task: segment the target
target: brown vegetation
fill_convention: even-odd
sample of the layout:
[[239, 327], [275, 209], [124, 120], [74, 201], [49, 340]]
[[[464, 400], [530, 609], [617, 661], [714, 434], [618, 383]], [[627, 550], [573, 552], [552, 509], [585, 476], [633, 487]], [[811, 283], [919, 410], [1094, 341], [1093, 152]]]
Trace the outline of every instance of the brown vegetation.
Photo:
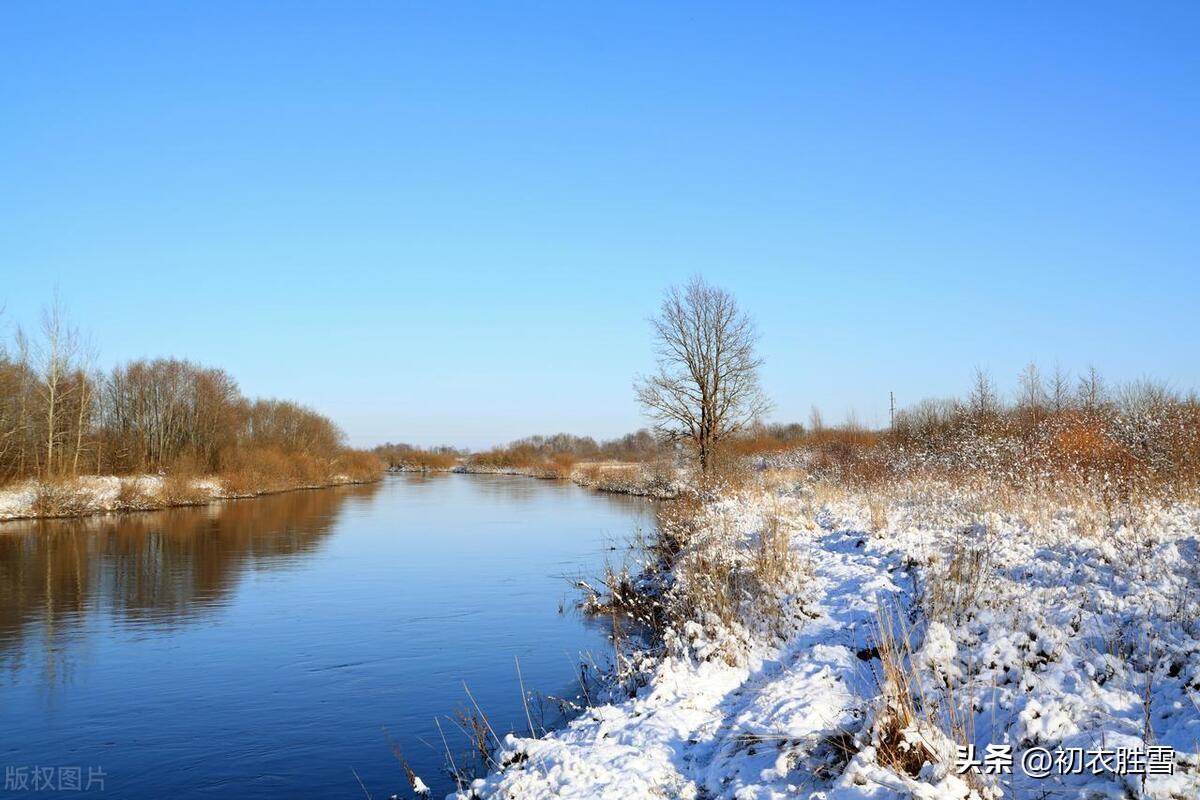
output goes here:
[[[612, 470], [615, 461], [637, 470], [639, 464], [659, 464], [670, 459], [670, 452], [649, 431], [642, 430], [615, 439], [599, 442], [592, 438], [561, 433], [548, 436], [537, 435], [515, 441], [505, 446], [464, 456], [463, 463], [468, 470], [510, 472], [546, 478], [566, 479], [576, 476], [578, 470], [585, 470], [583, 484], [597, 485], [619, 477]], [[597, 480], [587, 480], [589, 475]]]
[[445, 471], [454, 467], [464, 454], [454, 448], [442, 446], [430, 449], [425, 449], [402, 443], [394, 444], [389, 442], [374, 448], [371, 452], [380, 459], [388, 470], [397, 471]]
[[888, 479], [921, 475], [960, 482], [986, 479], [1016, 489], [1033, 487], [1054, 490], [1083, 489], [1112, 505], [1150, 494], [1162, 495], [1200, 490], [1200, 400], [1145, 381], [1110, 392], [1094, 368], [1078, 381], [1073, 392], [1066, 390], [1067, 378], [1059, 371], [1045, 387], [1035, 366], [1021, 373], [1021, 393], [1015, 403], [1005, 404], [987, 376], [979, 373], [966, 400], [927, 401], [897, 412], [890, 430], [874, 431], [852, 424], [830, 429], [818, 422], [806, 430], [800, 426], [759, 426], [727, 441], [724, 452], [787, 466], [798, 466], [830, 482], [867, 487]]
[[[18, 330], [11, 348], [0, 347], [0, 483], [34, 477], [42, 483], [37, 507], [69, 514], [76, 503], [67, 479], [86, 474], [159, 474], [167, 477], [163, 497], [172, 503], [199, 502], [202, 494], [193, 488], [191, 479], [203, 475], [222, 476], [233, 493], [253, 493], [346, 480], [367, 480], [377, 477], [381, 467], [375, 456], [346, 449], [342, 430], [321, 414], [290, 401], [243, 398], [234, 379], [224, 371], [177, 359], [137, 360], [116, 366], [107, 373], [98, 371], [78, 332], [68, 324], [57, 305], [46, 313], [39, 334], [32, 340]], [[123, 488], [129, 507], [139, 507], [138, 488]]]

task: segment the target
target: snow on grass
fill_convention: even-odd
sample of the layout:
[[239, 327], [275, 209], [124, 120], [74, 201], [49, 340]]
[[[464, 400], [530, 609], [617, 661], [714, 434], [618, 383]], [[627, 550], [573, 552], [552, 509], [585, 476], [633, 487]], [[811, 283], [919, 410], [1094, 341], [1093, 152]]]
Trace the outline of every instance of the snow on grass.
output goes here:
[[227, 481], [217, 476], [194, 478], [172, 478], [159, 475], [134, 476], [84, 476], [51, 481], [29, 480], [0, 488], [0, 521], [44, 517], [69, 517], [108, 512], [149, 510], [172, 506], [200, 504], [222, 499], [247, 498], [275, 491], [355, 483], [355, 479], [347, 475], [338, 475], [323, 483], [233, 491]]
[[[661, 657], [634, 697], [587, 709], [567, 727], [540, 740], [509, 737], [496, 761], [509, 766], [474, 783], [461, 797], [548, 798], [554, 797], [809, 798], [852, 800], [1029, 797], [1195, 799], [1200, 789], [1200, 506], [1165, 502], [1100, 512], [1086, 502], [1062, 503], [922, 481], [862, 491], [792, 481], [775, 492], [747, 492], [709, 505], [667, 579], [666, 602], [680, 603], [692, 580], [707, 598], [737, 588], [732, 616], [691, 597], [685, 613], [669, 622]], [[1033, 777], [1023, 773], [1020, 754], [1030, 749], [1145, 749], [1151, 745], [1175, 748], [1174, 775], [1118, 775], [1112, 770]], [[783, 520], [795, 562], [775, 587], [743, 580], [773, 516]], [[1012, 744], [1016, 760], [1012, 775], [956, 774], [956, 747]], [[754, 591], [793, 611], [771, 616]], [[695, 563], [705, 564], [721, 580], [704, 585]], [[713, 557], [711, 548], [724, 548], [726, 561]]]

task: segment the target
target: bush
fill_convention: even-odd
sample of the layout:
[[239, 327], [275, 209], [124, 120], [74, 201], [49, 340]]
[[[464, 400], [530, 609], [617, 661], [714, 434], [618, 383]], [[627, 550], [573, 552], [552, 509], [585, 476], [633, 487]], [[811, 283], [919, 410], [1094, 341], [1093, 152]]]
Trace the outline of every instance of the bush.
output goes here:
[[74, 516], [90, 511], [90, 497], [76, 485], [68, 481], [52, 480], [38, 482], [31, 510], [35, 516], [46, 517]]
[[440, 471], [449, 470], [457, 464], [462, 454], [452, 448], [444, 447], [428, 450], [405, 444], [393, 444], [389, 443], [375, 448], [370, 453], [380, 460], [387, 469], [401, 471]]
[[187, 474], [173, 474], [165, 477], [162, 481], [159, 495], [163, 504], [172, 506], [195, 505], [206, 503], [212, 499], [210, 491], [196, 485], [195, 478]]
[[374, 454], [359, 450], [347, 450], [335, 458], [332, 470], [335, 477], [343, 476], [354, 482], [365, 482], [379, 479], [384, 466], [380, 459]]
[[115, 505], [119, 510], [147, 510], [155, 508], [162, 504], [161, 499], [151, 492], [145, 484], [145, 479], [135, 476], [121, 479]]

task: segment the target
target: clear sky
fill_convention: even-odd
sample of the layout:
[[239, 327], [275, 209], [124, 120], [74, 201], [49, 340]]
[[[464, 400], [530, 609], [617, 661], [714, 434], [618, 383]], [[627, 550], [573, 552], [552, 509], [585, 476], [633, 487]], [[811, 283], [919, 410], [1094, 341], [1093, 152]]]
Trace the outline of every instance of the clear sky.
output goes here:
[[1198, 3], [893, 3], [33, 2], [0, 3], [0, 298], [7, 321], [33, 322], [56, 286], [76, 321], [97, 340], [103, 365], [135, 356], [177, 355], [228, 368], [248, 394], [297, 398], [336, 418], [359, 445], [387, 439], [480, 446], [534, 432], [620, 433], [642, 425], [630, 381], [652, 365], [647, 323], [665, 287], [697, 273], [732, 291], [759, 322], [765, 381], [779, 420], [804, 419], [814, 403], [833, 421], [853, 410], [868, 423], [885, 420], [889, 389], [902, 402], [963, 392], [978, 364], [1009, 388], [1026, 361], [1077, 370], [1093, 362], [1113, 381], [1154, 375], [1182, 388], [1200, 385], [1200, 11]]

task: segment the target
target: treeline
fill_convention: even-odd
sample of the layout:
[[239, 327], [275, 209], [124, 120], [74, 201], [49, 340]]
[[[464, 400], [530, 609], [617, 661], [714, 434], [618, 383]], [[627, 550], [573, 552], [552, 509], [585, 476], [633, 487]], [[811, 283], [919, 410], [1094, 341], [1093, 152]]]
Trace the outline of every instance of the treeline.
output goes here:
[[471, 469], [527, 472], [547, 477], [570, 477], [576, 464], [582, 461], [613, 461], [649, 463], [660, 459], [668, 452], [648, 430], [641, 430], [615, 439], [599, 442], [590, 437], [561, 433], [547, 436], [537, 435], [517, 440], [506, 445], [470, 455], [466, 460], [466, 466]]
[[409, 444], [388, 442], [372, 449], [372, 453], [381, 460], [388, 470], [448, 470], [456, 465], [467, 452], [448, 446], [441, 446], [430, 448], [421, 448]]
[[222, 370], [174, 358], [130, 361], [105, 373], [96, 370], [85, 342], [57, 308], [47, 311], [37, 337], [28, 337], [19, 329], [10, 344], [0, 347], [0, 482], [30, 477], [52, 480], [87, 474], [159, 473], [181, 475], [225, 475], [249, 490], [313, 483], [340, 475], [363, 480], [379, 470], [376, 458], [346, 448], [342, 431], [331, 420], [295, 402], [276, 400], [252, 400], [242, 395], [234, 378]]
[[661, 442], [648, 430], [644, 429], [612, 439], [598, 441], [591, 437], [560, 433], [549, 435], [535, 435], [516, 440], [505, 446], [475, 454], [475, 458], [520, 459], [548, 459], [557, 456], [570, 456], [577, 460], [604, 460], [636, 462], [653, 460], [662, 456], [666, 452]]
[[536, 435], [516, 440], [506, 445], [478, 452], [472, 452], [451, 447], [420, 448], [407, 444], [385, 444], [372, 450], [391, 469], [449, 469], [461, 463], [465, 468], [524, 471], [552, 476], [567, 477], [575, 463], [583, 461], [608, 461], [650, 463], [671, 457], [672, 449], [658, 441], [650, 431], [644, 429], [616, 438], [598, 441], [591, 437], [560, 433], [549, 435]]

